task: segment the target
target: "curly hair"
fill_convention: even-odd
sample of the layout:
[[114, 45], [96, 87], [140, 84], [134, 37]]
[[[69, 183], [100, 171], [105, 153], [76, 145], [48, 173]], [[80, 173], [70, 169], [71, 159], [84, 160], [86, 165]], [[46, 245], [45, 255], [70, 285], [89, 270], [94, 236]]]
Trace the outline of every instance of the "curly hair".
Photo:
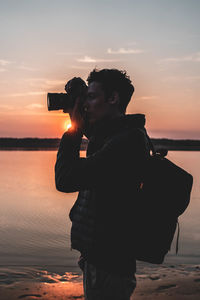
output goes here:
[[131, 81], [129, 76], [126, 73], [126, 71], [124, 71], [116, 69], [105, 69], [99, 70], [95, 68], [89, 75], [87, 79], [88, 84], [89, 84], [94, 81], [101, 83], [102, 87], [103, 90], [107, 98], [111, 96], [114, 91], [116, 91], [119, 95], [119, 108], [121, 112], [125, 113], [127, 106], [131, 99], [131, 97], [134, 91], [134, 87]]

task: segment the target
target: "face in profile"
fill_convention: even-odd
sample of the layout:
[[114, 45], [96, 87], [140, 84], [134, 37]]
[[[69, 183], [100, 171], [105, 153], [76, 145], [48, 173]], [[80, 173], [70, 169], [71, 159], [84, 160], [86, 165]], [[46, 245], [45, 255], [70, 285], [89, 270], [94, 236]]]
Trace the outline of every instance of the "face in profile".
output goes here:
[[92, 125], [102, 120], [111, 115], [112, 110], [109, 102], [106, 98], [104, 91], [103, 91], [101, 83], [97, 82], [94, 81], [89, 84], [87, 94], [86, 100], [84, 104], [85, 116], [86, 119], [89, 124]]

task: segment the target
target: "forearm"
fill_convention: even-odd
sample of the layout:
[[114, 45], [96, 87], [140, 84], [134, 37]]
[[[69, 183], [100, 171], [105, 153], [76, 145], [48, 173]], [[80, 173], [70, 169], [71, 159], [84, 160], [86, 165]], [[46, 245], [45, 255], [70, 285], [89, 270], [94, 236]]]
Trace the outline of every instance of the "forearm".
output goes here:
[[75, 163], [79, 158], [79, 152], [82, 139], [82, 133], [78, 131], [68, 130], [63, 136], [60, 143], [59, 149], [57, 155], [57, 160], [55, 166], [55, 179], [56, 187], [59, 191], [68, 192], [73, 190], [71, 190], [72, 188], [70, 182], [70, 171]]
[[118, 181], [123, 180], [122, 175], [127, 173], [127, 165], [131, 164], [131, 174], [132, 178], [138, 179], [144, 164], [147, 157], [147, 154], [145, 149], [144, 136], [140, 131], [132, 132], [118, 136], [105, 143], [100, 149], [93, 154], [84, 158], [79, 158], [79, 152], [81, 141], [81, 134], [70, 135], [67, 132], [62, 139], [59, 150], [55, 169], [56, 177], [56, 185], [57, 189], [63, 192], [73, 192], [108, 184], [110, 179]]

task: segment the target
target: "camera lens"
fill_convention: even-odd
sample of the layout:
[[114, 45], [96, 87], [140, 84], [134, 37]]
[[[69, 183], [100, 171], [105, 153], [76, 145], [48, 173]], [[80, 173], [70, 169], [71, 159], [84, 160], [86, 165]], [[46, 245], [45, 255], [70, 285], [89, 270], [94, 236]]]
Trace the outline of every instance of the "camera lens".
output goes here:
[[48, 109], [49, 111], [54, 110], [66, 109], [66, 106], [68, 106], [68, 95], [63, 93], [48, 93], [47, 96], [47, 103]]

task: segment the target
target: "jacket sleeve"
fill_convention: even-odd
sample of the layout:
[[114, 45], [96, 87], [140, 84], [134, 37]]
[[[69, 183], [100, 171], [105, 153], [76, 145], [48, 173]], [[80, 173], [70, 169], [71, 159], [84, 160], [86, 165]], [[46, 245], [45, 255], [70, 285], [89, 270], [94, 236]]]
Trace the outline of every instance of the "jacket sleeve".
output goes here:
[[134, 132], [116, 136], [105, 143], [103, 147], [93, 154], [85, 158], [79, 158], [79, 151], [82, 137], [77, 133], [69, 132], [69, 131], [64, 134], [61, 140], [57, 156], [57, 159], [55, 167], [55, 175], [56, 187], [59, 191], [66, 192], [75, 192], [108, 183], [110, 179], [116, 176], [124, 176], [120, 170], [125, 170], [127, 164], [131, 161], [131, 165], [133, 165], [133, 169], [131, 173], [132, 178], [137, 177], [142, 168], [142, 165], [148, 156], [144, 135], [140, 130], [132, 130]]

